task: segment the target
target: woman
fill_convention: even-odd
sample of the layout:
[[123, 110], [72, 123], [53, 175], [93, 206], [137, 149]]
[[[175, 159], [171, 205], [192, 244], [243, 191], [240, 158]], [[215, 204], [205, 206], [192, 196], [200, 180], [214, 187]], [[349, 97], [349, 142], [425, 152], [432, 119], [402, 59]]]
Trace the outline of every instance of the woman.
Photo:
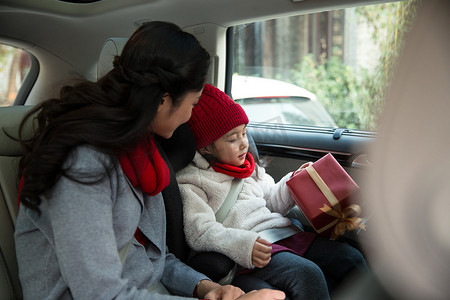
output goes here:
[[[120, 57], [116, 57], [113, 69], [96, 83], [82, 82], [73, 87], [63, 87], [59, 99], [51, 99], [35, 107], [25, 119], [36, 113], [39, 125], [32, 139], [23, 142], [25, 153], [20, 162], [21, 182], [19, 198], [21, 205], [17, 221], [15, 234], [19, 273], [25, 299], [116, 299], [172, 299], [176, 296], [164, 295], [165, 288], [175, 295], [191, 297], [195, 296], [213, 299], [234, 299], [242, 295], [242, 290], [232, 286], [221, 286], [183, 264], [165, 249], [165, 212], [161, 192], [170, 181], [168, 168], [153, 141], [153, 133], [168, 139], [177, 127], [189, 119], [193, 107], [200, 97], [209, 65], [209, 55], [194, 37], [172, 24], [161, 22], [151, 22], [143, 25], [130, 37]], [[244, 295], [238, 299], [284, 298], [279, 291], [263, 291]]]

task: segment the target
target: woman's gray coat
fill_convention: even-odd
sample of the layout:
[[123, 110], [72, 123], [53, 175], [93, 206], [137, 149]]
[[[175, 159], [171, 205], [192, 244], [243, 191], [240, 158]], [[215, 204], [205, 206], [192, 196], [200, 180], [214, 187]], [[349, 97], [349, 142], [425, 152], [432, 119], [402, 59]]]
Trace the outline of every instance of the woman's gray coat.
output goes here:
[[[151, 197], [132, 187], [115, 159], [87, 147], [79, 147], [71, 156], [65, 164], [72, 179], [61, 177], [51, 191], [42, 197], [41, 214], [24, 207], [20, 208], [16, 226], [15, 239], [20, 278], [25, 299], [175, 299], [171, 296], [150, 295], [146, 289], [157, 281], [161, 281], [169, 291], [175, 294], [191, 297], [197, 283], [206, 277], [185, 265], [166, 250], [166, 223], [164, 203], [161, 194]], [[133, 237], [137, 225], [150, 240], [147, 250]], [[118, 250], [128, 245], [131, 239], [131, 246], [123, 266], [119, 258]], [[92, 184], [83, 184], [87, 182], [96, 182]]]

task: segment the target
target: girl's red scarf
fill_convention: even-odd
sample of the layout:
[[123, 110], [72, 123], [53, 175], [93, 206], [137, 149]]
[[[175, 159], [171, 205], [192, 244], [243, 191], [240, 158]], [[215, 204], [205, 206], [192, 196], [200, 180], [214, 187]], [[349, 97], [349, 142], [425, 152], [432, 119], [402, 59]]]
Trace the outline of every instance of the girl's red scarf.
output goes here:
[[246, 178], [250, 176], [253, 172], [255, 167], [254, 163], [254, 159], [250, 153], [247, 153], [245, 161], [242, 165], [237, 167], [227, 164], [220, 163], [216, 163], [212, 166], [215, 171], [218, 172], [234, 177], [239, 178]]
[[153, 196], [161, 192], [164, 188], [168, 186], [170, 182], [170, 173], [167, 164], [161, 156], [157, 148], [154, 143], [153, 139], [143, 139], [138, 145], [134, 151], [118, 155], [119, 162], [123, 171], [130, 181], [133, 187], [140, 187], [143, 192], [151, 196]]

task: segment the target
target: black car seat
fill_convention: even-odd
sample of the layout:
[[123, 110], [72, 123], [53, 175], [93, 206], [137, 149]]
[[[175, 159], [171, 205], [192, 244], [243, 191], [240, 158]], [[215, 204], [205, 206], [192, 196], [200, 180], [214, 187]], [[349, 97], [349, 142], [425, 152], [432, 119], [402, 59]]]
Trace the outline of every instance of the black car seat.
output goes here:
[[[192, 160], [195, 154], [196, 148], [194, 137], [186, 123], [177, 128], [170, 140], [159, 137], [156, 138], [163, 157], [167, 161], [171, 175], [171, 180], [169, 186], [162, 191], [166, 208], [167, 229], [166, 236], [167, 245], [171, 253], [175, 254], [178, 258], [200, 272], [217, 282], [231, 283], [242, 288], [246, 292], [256, 289], [265, 288], [272, 288], [270, 285], [263, 281], [250, 275], [246, 275], [235, 277], [229, 275], [235, 265], [234, 261], [222, 254], [214, 252], [201, 252], [191, 256], [191, 250], [186, 242], [183, 227], [183, 213], [181, 196], [176, 178], [175, 173], [188, 165]], [[250, 144], [254, 143], [250, 136]]]

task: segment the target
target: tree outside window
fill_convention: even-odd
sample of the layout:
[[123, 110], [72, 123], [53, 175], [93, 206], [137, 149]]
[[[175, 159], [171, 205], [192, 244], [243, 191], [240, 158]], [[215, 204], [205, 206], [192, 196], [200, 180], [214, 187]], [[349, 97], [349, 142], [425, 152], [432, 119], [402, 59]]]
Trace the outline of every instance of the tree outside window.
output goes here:
[[406, 34], [410, 29], [421, 0], [410, 0], [391, 3], [365, 6], [263, 21], [234, 27], [234, 74], [245, 75], [276, 79], [294, 84], [308, 90], [316, 95], [318, 100], [332, 117], [338, 126], [344, 128], [366, 130], [376, 130], [378, 118], [383, 106], [385, 95], [390, 83]]
[[0, 44], [0, 106], [8, 106], [12, 105], [23, 82], [31, 66], [31, 60], [29, 54], [22, 50], [9, 46]]

